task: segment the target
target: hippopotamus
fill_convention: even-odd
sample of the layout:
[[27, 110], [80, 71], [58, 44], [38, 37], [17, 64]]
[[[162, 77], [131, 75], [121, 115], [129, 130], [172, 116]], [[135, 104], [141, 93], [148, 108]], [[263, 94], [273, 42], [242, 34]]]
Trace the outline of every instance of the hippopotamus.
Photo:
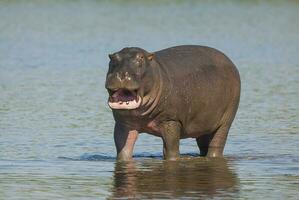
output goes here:
[[118, 52], [109, 55], [110, 61], [105, 86], [109, 94], [108, 104], [112, 111], [115, 122], [114, 131], [114, 139], [118, 160], [132, 160], [133, 148], [139, 134], [144, 132], [162, 138], [164, 160], [179, 160], [179, 140], [186, 138], [195, 138], [200, 151], [200, 156], [217, 157], [222, 157], [228, 133], [237, 111], [239, 103], [241, 83], [239, 73], [232, 61], [220, 51], [210, 47], [195, 45], [184, 45], [169, 48], [154, 52], [149, 52], [141, 48], [135, 47], [124, 48]]

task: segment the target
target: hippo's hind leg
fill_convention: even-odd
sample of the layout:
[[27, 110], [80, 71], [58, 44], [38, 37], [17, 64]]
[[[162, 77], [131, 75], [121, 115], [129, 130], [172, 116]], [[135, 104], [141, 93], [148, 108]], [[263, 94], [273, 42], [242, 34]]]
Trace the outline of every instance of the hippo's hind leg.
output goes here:
[[223, 154], [224, 147], [226, 142], [227, 134], [228, 136], [229, 127], [225, 126], [223, 127], [219, 127], [215, 132], [210, 134], [206, 134], [201, 136], [196, 139], [198, 146], [200, 150], [200, 154], [201, 156], [216, 157], [221, 157]]
[[237, 101], [233, 102], [233, 104], [232, 109], [228, 110], [223, 116], [222, 120], [220, 121], [224, 122], [212, 133], [206, 134], [201, 136], [196, 139], [197, 140], [198, 148], [199, 146], [201, 156], [216, 157], [220, 157], [222, 156], [228, 133], [235, 116], [237, 110], [237, 106], [239, 101], [237, 98]]
[[197, 138], [196, 137], [197, 144], [199, 148], [200, 152], [200, 156], [206, 156], [208, 152], [209, 145], [211, 136], [210, 134], [206, 134], [201, 136]]
[[221, 157], [223, 154], [223, 152], [227, 137], [229, 130], [234, 119], [238, 108], [239, 100], [240, 97], [238, 93], [235, 97], [231, 102], [231, 106], [227, 106], [231, 109], [229, 109], [225, 112], [223, 116], [220, 124], [222, 124], [212, 133], [206, 134], [201, 136], [196, 139], [197, 140], [198, 148], [199, 146], [201, 156], [216, 157]]

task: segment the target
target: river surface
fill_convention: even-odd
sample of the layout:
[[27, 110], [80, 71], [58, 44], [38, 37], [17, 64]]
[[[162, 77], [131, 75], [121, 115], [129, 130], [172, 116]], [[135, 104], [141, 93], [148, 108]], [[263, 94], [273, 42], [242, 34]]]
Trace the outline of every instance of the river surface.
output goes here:
[[[299, 2], [297, 1], [155, 1], [30, 1], [0, 1], [0, 199], [203, 199], [299, 199]], [[242, 83], [242, 92], [240, 106], [227, 141], [224, 159], [211, 159], [199, 157], [199, 152], [194, 139], [181, 140], [181, 149], [182, 159], [176, 162], [165, 162], [162, 158], [162, 142], [160, 138], [141, 133], [134, 150], [134, 162], [124, 163], [116, 163], [112, 130], [114, 123], [111, 112], [107, 105], [107, 93], [104, 88], [105, 76], [109, 59], [107, 55], [126, 46], [137, 46], [153, 51], [181, 44], [200, 44], [214, 47], [226, 53], [234, 62], [240, 71]]]

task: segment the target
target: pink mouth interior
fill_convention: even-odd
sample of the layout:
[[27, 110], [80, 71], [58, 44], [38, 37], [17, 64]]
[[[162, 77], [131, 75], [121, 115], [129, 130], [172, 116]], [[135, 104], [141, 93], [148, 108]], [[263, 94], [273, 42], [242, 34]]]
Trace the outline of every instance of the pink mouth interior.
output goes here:
[[120, 89], [115, 92], [114, 92], [112, 96], [110, 96], [109, 101], [112, 102], [126, 102], [135, 100], [138, 101], [138, 97], [136, 93], [128, 90], [122, 89]]
[[131, 91], [124, 89], [119, 89], [113, 93], [109, 98], [108, 103], [111, 109], [133, 109], [138, 108], [141, 104], [141, 100], [140, 96], [137, 95], [137, 91]]

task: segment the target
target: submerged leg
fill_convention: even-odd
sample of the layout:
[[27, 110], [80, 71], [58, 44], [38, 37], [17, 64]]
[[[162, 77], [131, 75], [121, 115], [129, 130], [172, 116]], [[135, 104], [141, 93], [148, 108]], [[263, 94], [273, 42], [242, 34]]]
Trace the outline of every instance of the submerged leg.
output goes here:
[[134, 130], [131, 130], [121, 124], [116, 122], [114, 130], [114, 139], [117, 152], [117, 159], [120, 160], [130, 160], [132, 157], [134, 146], [135, 143], [138, 137], [138, 131]]

